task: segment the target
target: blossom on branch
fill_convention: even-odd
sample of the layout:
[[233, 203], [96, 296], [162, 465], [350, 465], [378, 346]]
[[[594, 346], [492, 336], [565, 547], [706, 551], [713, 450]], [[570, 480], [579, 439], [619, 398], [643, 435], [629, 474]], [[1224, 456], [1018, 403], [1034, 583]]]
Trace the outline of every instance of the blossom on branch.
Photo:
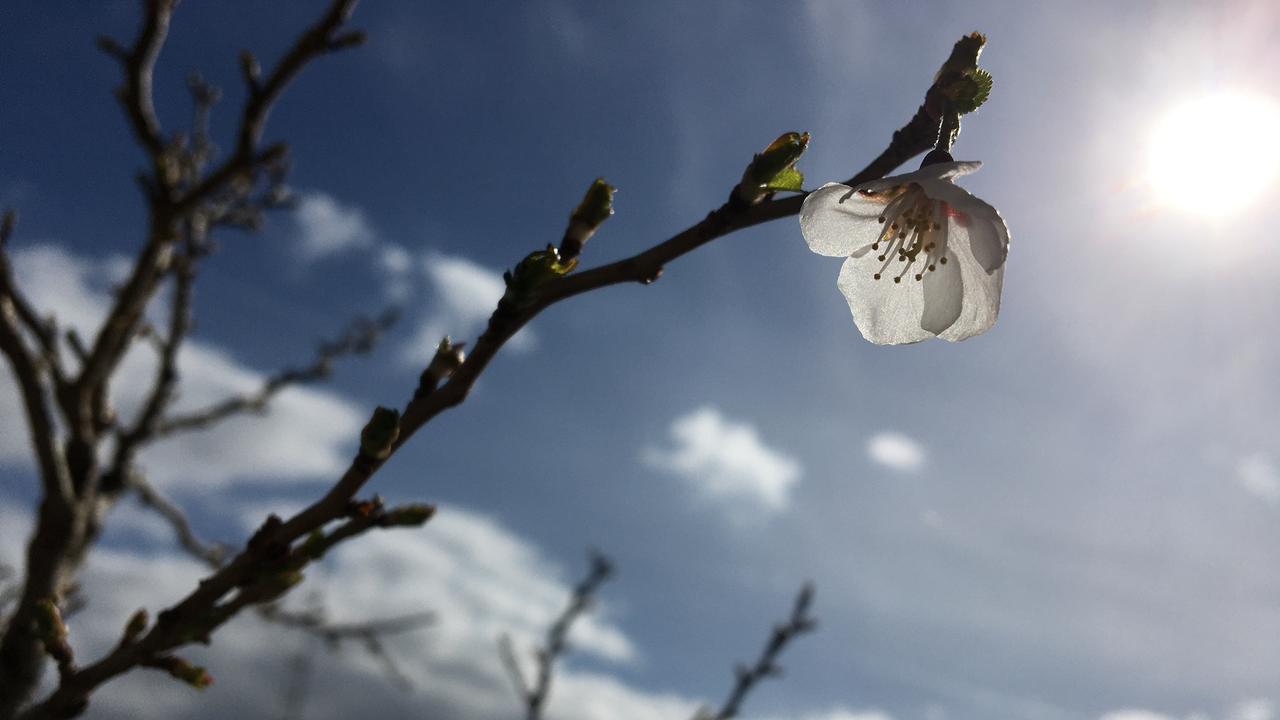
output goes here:
[[837, 285], [847, 299], [856, 325], [867, 340], [877, 344], [908, 344], [935, 337], [956, 342], [984, 332], [994, 324], [999, 310], [1004, 265], [1009, 241], [1008, 226], [995, 208], [956, 185], [953, 178], [976, 171], [981, 162], [949, 162], [930, 163], [917, 171], [852, 187], [831, 182], [807, 196], [800, 213], [801, 230], [811, 250], [821, 255], [846, 257]]

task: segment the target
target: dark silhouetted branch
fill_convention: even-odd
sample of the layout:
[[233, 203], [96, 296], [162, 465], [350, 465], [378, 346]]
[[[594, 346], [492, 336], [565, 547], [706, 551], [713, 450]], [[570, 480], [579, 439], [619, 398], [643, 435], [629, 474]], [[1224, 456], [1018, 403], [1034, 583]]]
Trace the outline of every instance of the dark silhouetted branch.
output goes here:
[[806, 583], [799, 593], [795, 601], [791, 615], [785, 622], [775, 626], [760, 656], [752, 666], [739, 666], [735, 669], [736, 683], [722, 707], [714, 715], [704, 710], [699, 712], [694, 720], [727, 720], [738, 716], [742, 704], [752, 689], [764, 679], [779, 676], [782, 671], [777, 661], [784, 648], [797, 636], [810, 632], [815, 628], [816, 622], [809, 613], [814, 593], [813, 586]]
[[321, 343], [314, 359], [309, 365], [284, 369], [268, 378], [258, 390], [252, 393], [228, 398], [206, 408], [164, 419], [158, 423], [152, 436], [157, 439], [186, 431], [205, 429], [237, 414], [263, 412], [276, 394], [291, 386], [314, 382], [330, 376], [334, 362], [346, 356], [367, 354], [374, 348], [383, 334], [396, 321], [396, 311], [387, 311], [376, 318], [360, 318], [352, 322], [346, 332], [334, 341]]
[[568, 606], [549, 628], [545, 645], [535, 651], [536, 670], [532, 684], [526, 681], [524, 674], [509, 637], [504, 635], [499, 642], [500, 655], [514, 687], [526, 711], [526, 720], [539, 720], [542, 716], [550, 691], [556, 661], [568, 651], [568, 636], [573, 623], [594, 604], [597, 590], [613, 574], [613, 567], [608, 558], [597, 552], [591, 552], [590, 557], [590, 572], [574, 587]]

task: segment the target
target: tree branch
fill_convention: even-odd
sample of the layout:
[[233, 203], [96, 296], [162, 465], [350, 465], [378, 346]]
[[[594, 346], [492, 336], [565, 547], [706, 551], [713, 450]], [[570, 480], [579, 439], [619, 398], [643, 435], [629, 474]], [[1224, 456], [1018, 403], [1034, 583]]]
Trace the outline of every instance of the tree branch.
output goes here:
[[694, 720], [726, 720], [736, 717], [747, 695], [759, 682], [767, 678], [779, 676], [782, 671], [776, 660], [789, 642], [799, 635], [810, 632], [816, 627], [816, 621], [808, 614], [814, 593], [812, 584], [805, 584], [797, 596], [789, 619], [775, 627], [761, 654], [752, 667], [738, 666], [735, 670], [736, 682], [728, 698], [718, 712], [711, 714], [705, 711], [699, 711]]
[[175, 503], [156, 490], [140, 473], [131, 472], [126, 485], [136, 494], [143, 506], [156, 512], [171, 525], [179, 545], [190, 555], [215, 570], [223, 565], [228, 548], [218, 543], [208, 543], [199, 538], [183, 510]]
[[548, 630], [546, 644], [535, 652], [537, 668], [533, 685], [527, 684], [509, 637], [504, 635], [500, 640], [499, 648], [502, 659], [517, 693], [525, 707], [527, 720], [540, 720], [550, 691], [555, 662], [568, 650], [567, 638], [573, 623], [593, 605], [598, 588], [613, 574], [613, 567], [608, 558], [594, 550], [590, 555], [590, 572], [574, 588], [569, 604]]
[[160, 420], [155, 426], [149, 439], [159, 439], [183, 432], [208, 428], [237, 414], [263, 412], [276, 394], [290, 386], [314, 382], [329, 377], [334, 362], [350, 355], [363, 355], [371, 351], [384, 333], [397, 319], [397, 312], [389, 309], [376, 318], [358, 318], [350, 323], [346, 331], [334, 341], [321, 343], [314, 359], [309, 365], [287, 368], [269, 377], [258, 390], [253, 393], [228, 398], [205, 408]]

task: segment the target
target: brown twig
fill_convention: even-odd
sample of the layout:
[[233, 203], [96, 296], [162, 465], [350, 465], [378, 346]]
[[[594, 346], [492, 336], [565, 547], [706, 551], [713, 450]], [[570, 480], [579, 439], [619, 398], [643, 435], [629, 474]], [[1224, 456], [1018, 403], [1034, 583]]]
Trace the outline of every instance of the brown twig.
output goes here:
[[776, 661], [783, 650], [798, 635], [810, 632], [815, 628], [816, 622], [809, 613], [814, 593], [813, 586], [806, 583], [797, 596], [791, 615], [785, 622], [775, 626], [760, 656], [751, 667], [739, 665], [735, 670], [735, 685], [722, 707], [714, 715], [706, 711], [699, 711], [694, 720], [726, 720], [737, 717], [742, 704], [752, 689], [764, 679], [779, 676], [782, 671]]
[[281, 608], [278, 604], [269, 604], [259, 607], [259, 615], [266, 620], [275, 624], [300, 631], [308, 636], [324, 641], [330, 650], [337, 651], [347, 642], [358, 642], [367, 653], [382, 665], [386, 676], [393, 684], [404, 690], [412, 688], [412, 681], [401, 669], [384, 644], [385, 637], [411, 632], [436, 623], [436, 615], [432, 612], [420, 612], [374, 620], [346, 623], [331, 623], [322, 608], [299, 611], [292, 611]]
[[532, 684], [527, 682], [509, 637], [504, 635], [499, 642], [500, 655], [515, 690], [526, 710], [526, 720], [539, 720], [542, 716], [550, 691], [555, 663], [568, 649], [568, 634], [574, 622], [594, 604], [597, 590], [613, 573], [612, 563], [602, 554], [593, 551], [590, 555], [590, 571], [574, 588], [569, 603], [562, 613], [549, 628], [545, 645], [535, 651], [536, 675]]
[[333, 341], [321, 343], [313, 360], [309, 365], [287, 368], [269, 377], [256, 392], [228, 398], [205, 408], [160, 420], [149, 437], [157, 439], [183, 432], [208, 428], [237, 414], [263, 412], [275, 395], [288, 387], [323, 380], [330, 376], [334, 362], [349, 355], [363, 355], [371, 351], [384, 333], [397, 319], [397, 311], [389, 310], [374, 318], [357, 318], [340, 337]]
[[186, 514], [178, 505], [155, 489], [140, 473], [134, 472], [129, 475], [127, 483], [128, 488], [133, 491], [142, 505], [160, 515], [172, 528], [179, 544], [187, 553], [211, 568], [218, 569], [225, 561], [227, 549], [223, 544], [207, 542], [199, 538]]

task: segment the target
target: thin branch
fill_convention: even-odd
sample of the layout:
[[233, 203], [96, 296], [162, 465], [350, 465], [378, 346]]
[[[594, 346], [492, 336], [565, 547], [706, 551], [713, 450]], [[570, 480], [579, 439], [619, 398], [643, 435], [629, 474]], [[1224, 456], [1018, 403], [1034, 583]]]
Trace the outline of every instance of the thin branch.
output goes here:
[[184, 511], [175, 503], [156, 490], [140, 473], [135, 472], [130, 474], [127, 482], [128, 488], [134, 492], [143, 506], [154, 511], [170, 524], [179, 544], [186, 552], [212, 569], [218, 569], [225, 561], [227, 548], [221, 544], [205, 542], [199, 538]]
[[713, 715], [700, 711], [694, 720], [726, 720], [737, 717], [742, 704], [752, 689], [764, 679], [779, 676], [782, 671], [776, 660], [785, 648], [795, 637], [812, 631], [817, 624], [809, 613], [814, 593], [813, 586], [807, 583], [802, 588], [796, 598], [791, 615], [784, 623], [775, 626], [760, 656], [751, 667], [739, 666], [735, 669], [736, 683], [729, 696], [719, 711]]
[[60, 388], [66, 383], [57, 344], [58, 330], [52, 318], [42, 318], [32, 304], [20, 290], [7, 254], [7, 245], [17, 224], [17, 213], [11, 209], [7, 209], [0, 218], [0, 300], [7, 299], [12, 305], [13, 312], [22, 325], [35, 339], [39, 348], [41, 360], [51, 373], [56, 387]]
[[532, 685], [527, 684], [509, 638], [501, 637], [499, 648], [502, 658], [516, 691], [526, 709], [526, 720], [540, 720], [550, 692], [555, 662], [568, 651], [568, 636], [573, 623], [594, 604], [597, 590], [613, 573], [612, 563], [602, 554], [593, 551], [590, 555], [590, 572], [574, 588], [569, 604], [548, 630], [546, 644], [534, 653], [537, 666], [535, 679]]
[[263, 412], [275, 395], [288, 387], [322, 380], [330, 376], [334, 362], [347, 356], [367, 354], [374, 348], [383, 334], [396, 321], [396, 311], [387, 311], [376, 318], [359, 318], [352, 322], [344, 333], [334, 341], [321, 343], [313, 360], [309, 365], [287, 368], [269, 377], [256, 392], [228, 398], [205, 408], [160, 420], [149, 437], [155, 439], [167, 437], [177, 433], [208, 428], [237, 414]]
[[132, 47], [127, 49], [109, 37], [99, 37], [98, 44], [102, 50], [120, 61], [124, 65], [125, 81], [117, 90], [117, 95], [125, 110], [135, 137], [152, 158], [159, 158], [164, 152], [163, 132], [154, 108], [152, 82], [154, 67], [166, 37], [176, 2], [172, 0], [146, 0], [143, 25]]
[[437, 618], [434, 612], [420, 612], [367, 621], [344, 623], [329, 623], [322, 607], [299, 611], [287, 610], [274, 603], [259, 607], [259, 615], [266, 620], [284, 627], [301, 631], [308, 636], [324, 641], [331, 651], [338, 651], [348, 641], [358, 642], [368, 654], [382, 665], [386, 676], [397, 687], [408, 691], [412, 686], [412, 682], [385, 647], [384, 638], [413, 631], [435, 624]]
[[338, 34], [354, 10], [357, 0], [334, 0], [322, 17], [302, 34], [264, 81], [256, 60], [247, 52], [241, 55], [241, 64], [247, 87], [247, 98], [241, 114], [235, 150], [220, 166], [182, 198], [178, 207], [190, 207], [210, 196], [238, 176], [249, 176], [259, 166], [279, 155], [280, 151], [269, 149], [269, 153], [260, 153], [257, 149], [271, 108], [287, 84], [312, 60], [322, 55], [361, 44], [364, 36], [358, 31]]

